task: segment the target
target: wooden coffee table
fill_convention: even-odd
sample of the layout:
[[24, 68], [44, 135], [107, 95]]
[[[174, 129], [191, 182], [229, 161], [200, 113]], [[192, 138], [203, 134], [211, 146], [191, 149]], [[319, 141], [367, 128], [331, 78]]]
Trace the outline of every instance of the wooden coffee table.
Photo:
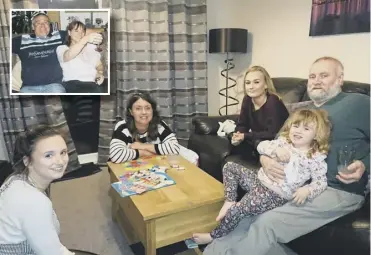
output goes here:
[[[158, 248], [184, 240], [191, 237], [193, 232], [210, 232], [217, 224], [215, 219], [224, 201], [224, 194], [223, 185], [205, 172], [180, 156], [176, 156], [179, 164], [187, 169], [180, 171], [171, 168], [167, 172], [176, 182], [176, 184], [156, 190], [150, 191], [143, 194], [122, 198], [112, 187], [110, 190], [110, 195], [112, 199], [112, 218], [118, 225], [130, 244], [136, 243], [140, 241], [144, 245], [147, 255], [155, 255]], [[118, 181], [118, 177], [126, 171], [122, 164], [116, 164], [108, 161], [111, 183]], [[162, 166], [169, 166], [167, 159], [158, 160], [154, 158], [147, 161]]]

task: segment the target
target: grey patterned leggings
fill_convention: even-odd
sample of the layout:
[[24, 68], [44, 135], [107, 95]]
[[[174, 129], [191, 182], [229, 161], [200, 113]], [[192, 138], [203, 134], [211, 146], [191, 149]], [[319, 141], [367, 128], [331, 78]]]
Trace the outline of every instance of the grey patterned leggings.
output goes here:
[[283, 205], [288, 201], [263, 185], [259, 180], [255, 171], [247, 169], [241, 165], [230, 162], [223, 167], [223, 179], [226, 201], [236, 201], [237, 197], [237, 189], [239, 185], [247, 192], [241, 200], [230, 208], [220, 223], [210, 234], [213, 239], [218, 238], [226, 235], [235, 229], [239, 223], [244, 217], [256, 215]]

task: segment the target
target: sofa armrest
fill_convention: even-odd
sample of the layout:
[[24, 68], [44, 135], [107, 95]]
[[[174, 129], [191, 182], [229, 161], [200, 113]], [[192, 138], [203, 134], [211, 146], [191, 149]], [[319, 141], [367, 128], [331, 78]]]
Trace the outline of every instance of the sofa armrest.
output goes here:
[[188, 142], [188, 148], [198, 153], [198, 152], [202, 153], [202, 152], [210, 154], [216, 156], [219, 158], [223, 159], [229, 155], [231, 151], [232, 146], [228, 138], [226, 137], [222, 137], [215, 135], [207, 135], [191, 134], [190, 138]]
[[194, 127], [194, 131], [196, 134], [203, 135], [216, 135], [219, 128], [219, 123], [217, 122], [223, 122], [228, 119], [235, 121], [237, 123], [239, 115], [227, 115], [225, 116], [202, 116], [193, 118], [192, 121]]
[[232, 145], [231, 146], [230, 142], [227, 137], [220, 137], [216, 135], [203, 135], [192, 133], [188, 142], [188, 149], [189, 149], [195, 152], [199, 155], [199, 167], [208, 173], [215, 178], [220, 181], [222, 180], [222, 166], [225, 159], [230, 153]]

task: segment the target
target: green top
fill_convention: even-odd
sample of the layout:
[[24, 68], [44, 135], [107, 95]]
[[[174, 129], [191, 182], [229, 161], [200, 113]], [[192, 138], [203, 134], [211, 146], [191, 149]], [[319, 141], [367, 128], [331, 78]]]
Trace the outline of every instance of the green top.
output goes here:
[[[368, 174], [370, 171], [370, 97], [366, 95], [357, 93], [347, 93], [341, 92], [335, 97], [331, 99], [319, 108], [326, 110], [328, 113], [332, 126], [330, 141], [330, 148], [327, 159], [328, 169], [327, 175], [328, 181], [328, 186], [334, 188], [361, 195], [364, 195], [365, 190], [368, 180]], [[346, 145], [354, 146], [356, 150], [355, 159], [360, 160], [365, 164], [366, 170], [363, 176], [358, 182], [350, 184], [344, 184], [335, 178], [338, 172], [337, 167], [337, 152], [340, 147]]]

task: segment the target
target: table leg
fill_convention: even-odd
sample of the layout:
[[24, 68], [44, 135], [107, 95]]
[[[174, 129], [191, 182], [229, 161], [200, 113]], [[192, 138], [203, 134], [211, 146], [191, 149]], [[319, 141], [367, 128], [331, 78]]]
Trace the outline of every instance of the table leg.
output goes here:
[[113, 222], [117, 222], [117, 214], [119, 206], [117, 202], [113, 200], [112, 199], [111, 205], [112, 203], [111, 212]]
[[146, 223], [146, 237], [145, 250], [146, 250], [145, 254], [148, 255], [156, 255], [156, 236], [155, 225], [155, 221], [151, 220], [147, 222]]

